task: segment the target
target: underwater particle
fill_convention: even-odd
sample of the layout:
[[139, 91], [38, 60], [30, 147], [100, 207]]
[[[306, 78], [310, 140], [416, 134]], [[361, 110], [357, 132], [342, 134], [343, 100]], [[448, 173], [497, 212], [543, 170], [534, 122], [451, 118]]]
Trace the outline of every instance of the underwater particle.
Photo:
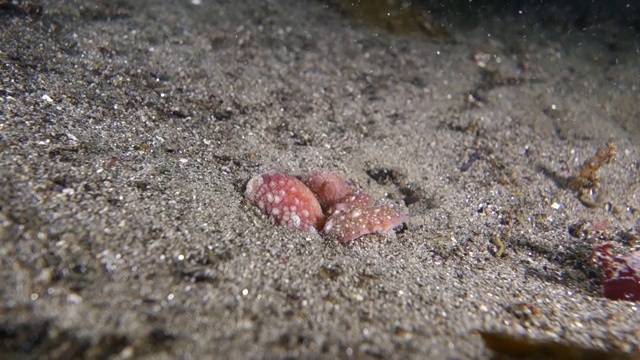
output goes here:
[[476, 161], [481, 159], [483, 155], [481, 152], [477, 151], [475, 152], [469, 156], [468, 160], [460, 167], [460, 171], [463, 172], [468, 171], [471, 166]]
[[343, 243], [349, 242], [367, 234], [378, 233], [389, 231], [401, 225], [408, 220], [408, 216], [400, 213], [393, 204], [385, 204], [383, 205], [364, 207], [350, 207], [343, 210], [336, 211], [327, 221], [324, 227], [323, 232], [329, 237]]
[[328, 171], [319, 171], [304, 178], [303, 181], [315, 195], [321, 206], [325, 211], [332, 205], [340, 202], [349, 195], [352, 191], [347, 182], [338, 174]]
[[319, 203], [315, 196], [307, 186], [299, 180], [292, 176], [284, 174], [261, 174], [250, 179], [246, 186], [245, 197], [276, 223], [305, 231], [315, 232], [323, 227], [325, 218]]
[[607, 298], [613, 300], [619, 300], [636, 301], [640, 300], [640, 250], [637, 250], [623, 257], [615, 257], [610, 251], [614, 246], [610, 244], [606, 244], [596, 248], [592, 259], [592, 263], [601, 269], [603, 276], [603, 295]]

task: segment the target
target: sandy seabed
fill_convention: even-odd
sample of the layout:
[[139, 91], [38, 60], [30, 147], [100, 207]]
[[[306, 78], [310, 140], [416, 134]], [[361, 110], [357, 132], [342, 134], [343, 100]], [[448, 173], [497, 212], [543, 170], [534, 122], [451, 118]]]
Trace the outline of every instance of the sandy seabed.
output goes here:
[[[320, 2], [237, 2], [137, 1], [100, 2], [67, 0], [7, 5], [0, 20], [1, 93], [0, 104], [0, 288], [0, 355], [17, 358], [32, 356], [104, 358], [286, 358], [489, 358], [494, 355], [483, 343], [478, 330], [629, 353], [640, 351], [640, 304], [603, 298], [599, 271], [591, 263], [594, 247], [611, 242], [620, 253], [628, 252], [640, 237], [640, 60], [637, 36], [602, 27], [584, 32], [540, 25], [525, 18], [487, 22], [474, 29], [450, 29], [446, 41], [419, 34], [395, 34], [356, 24]], [[242, 197], [245, 184], [255, 174], [274, 171], [300, 175], [319, 169], [333, 170], [377, 198], [396, 203], [412, 217], [397, 233], [367, 236], [346, 245], [271, 224]], [[618, 147], [616, 160], [600, 168], [600, 189], [587, 203], [562, 182], [608, 141]], [[496, 237], [505, 244], [503, 256], [497, 257]]]

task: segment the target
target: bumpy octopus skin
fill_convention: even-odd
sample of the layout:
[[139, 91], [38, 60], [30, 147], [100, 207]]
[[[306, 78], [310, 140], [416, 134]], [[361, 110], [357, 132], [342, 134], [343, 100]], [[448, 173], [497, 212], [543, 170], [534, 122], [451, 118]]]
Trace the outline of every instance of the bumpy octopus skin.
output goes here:
[[356, 239], [367, 234], [387, 232], [401, 225], [408, 220], [409, 216], [401, 213], [395, 205], [391, 204], [374, 205], [370, 195], [360, 189], [355, 190], [338, 174], [327, 171], [319, 171], [304, 178], [302, 182], [294, 177], [286, 174], [269, 174], [257, 175], [248, 182], [245, 194], [248, 200], [259, 208], [277, 224], [288, 226], [304, 231], [321, 231], [326, 237], [345, 243]]
[[328, 236], [342, 243], [349, 242], [367, 234], [380, 233], [391, 230], [401, 225], [410, 218], [406, 215], [401, 215], [393, 204], [384, 204], [384, 205], [365, 207], [353, 207], [337, 211], [328, 219], [322, 231]]
[[254, 177], [247, 183], [245, 197], [265, 214], [271, 218], [275, 223], [295, 228], [304, 231], [316, 232], [323, 228], [325, 218], [321, 208], [315, 196], [307, 186], [295, 177], [284, 174], [262, 174]]
[[326, 212], [328, 207], [329, 207], [340, 202], [349, 195], [352, 191], [349, 185], [342, 177], [335, 173], [328, 171], [319, 171], [304, 178], [303, 181], [315, 195], [324, 211]]

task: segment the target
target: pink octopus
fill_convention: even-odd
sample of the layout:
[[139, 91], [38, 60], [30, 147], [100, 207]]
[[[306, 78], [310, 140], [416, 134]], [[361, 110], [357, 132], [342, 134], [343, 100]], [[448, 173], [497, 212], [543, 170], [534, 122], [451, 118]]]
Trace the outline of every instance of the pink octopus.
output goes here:
[[370, 196], [362, 190], [355, 190], [338, 174], [328, 171], [320, 171], [307, 176], [301, 181], [292, 176], [284, 174], [263, 174], [253, 177], [247, 184], [245, 194], [246, 198], [277, 224], [288, 226], [304, 231], [319, 232], [342, 243], [348, 242], [368, 234], [387, 232], [407, 222], [410, 216], [401, 213], [394, 204], [374, 205]]

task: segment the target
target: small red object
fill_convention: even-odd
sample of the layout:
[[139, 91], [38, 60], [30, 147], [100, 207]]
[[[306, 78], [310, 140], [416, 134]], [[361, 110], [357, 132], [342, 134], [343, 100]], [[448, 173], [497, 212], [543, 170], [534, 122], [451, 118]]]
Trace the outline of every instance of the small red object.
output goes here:
[[606, 244], [596, 248], [592, 261], [596, 265], [601, 268], [603, 275], [603, 295], [607, 298], [614, 300], [621, 300], [636, 301], [640, 300], [640, 251], [635, 251], [624, 257], [615, 257], [610, 250], [614, 247], [610, 244]]

